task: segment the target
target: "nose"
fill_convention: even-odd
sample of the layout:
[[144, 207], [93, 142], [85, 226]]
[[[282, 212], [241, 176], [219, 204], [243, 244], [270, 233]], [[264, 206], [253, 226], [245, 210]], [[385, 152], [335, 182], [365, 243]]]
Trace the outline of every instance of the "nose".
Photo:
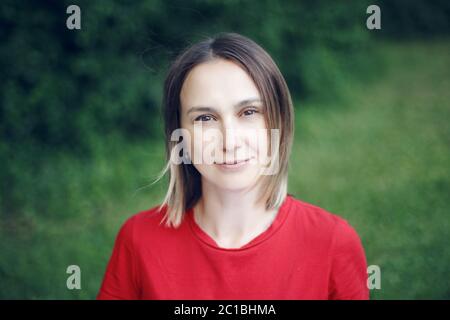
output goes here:
[[223, 153], [228, 154], [234, 155], [236, 150], [242, 147], [242, 138], [239, 132], [239, 127], [236, 122], [232, 117], [224, 119], [222, 127], [223, 147]]

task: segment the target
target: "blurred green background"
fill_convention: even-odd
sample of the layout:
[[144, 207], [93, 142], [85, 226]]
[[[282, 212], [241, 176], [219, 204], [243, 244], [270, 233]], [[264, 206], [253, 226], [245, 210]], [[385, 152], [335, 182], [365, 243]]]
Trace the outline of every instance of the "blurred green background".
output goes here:
[[[149, 186], [165, 163], [160, 105], [164, 75], [171, 60], [186, 45], [221, 31], [234, 31], [250, 37], [263, 46], [278, 64], [290, 87], [296, 110], [295, 142], [291, 159], [289, 192], [298, 198], [322, 207], [347, 219], [360, 234], [369, 264], [381, 267], [381, 290], [371, 290], [371, 299], [450, 299], [449, 269], [450, 263], [449, 238], [450, 138], [450, 6], [448, 1], [177, 1], [17, 1], [7, 0], [0, 3], [0, 182], [0, 299], [91, 299], [96, 296], [119, 227], [130, 215], [161, 203], [168, 180]], [[73, 263], [81, 267], [82, 290], [68, 290], [66, 268]], [[81, 9], [81, 30], [67, 30], [66, 7], [76, 3]], [[381, 30], [368, 30], [366, 7], [376, 3], [381, 9]]]

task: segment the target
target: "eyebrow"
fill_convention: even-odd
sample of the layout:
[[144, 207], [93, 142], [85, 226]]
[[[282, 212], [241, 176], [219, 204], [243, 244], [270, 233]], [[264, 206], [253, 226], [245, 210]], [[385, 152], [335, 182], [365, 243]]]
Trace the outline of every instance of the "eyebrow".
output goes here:
[[[217, 110], [212, 107], [208, 106], [195, 106], [188, 109], [187, 114], [197, 111], [200, 112], [208, 112], [215, 111]], [[248, 103], [253, 103], [257, 102], [261, 103], [262, 101], [261, 99], [257, 98], [248, 98], [250, 99], [246, 99], [239, 102], [234, 105], [234, 109], [238, 109], [245, 105], [250, 104]]]

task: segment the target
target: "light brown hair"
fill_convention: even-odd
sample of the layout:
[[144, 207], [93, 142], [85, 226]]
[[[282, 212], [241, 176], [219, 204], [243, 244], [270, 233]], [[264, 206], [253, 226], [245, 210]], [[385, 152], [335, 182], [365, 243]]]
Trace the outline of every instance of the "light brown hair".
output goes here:
[[288, 87], [280, 71], [268, 53], [251, 39], [235, 33], [221, 33], [214, 37], [208, 38], [185, 49], [174, 61], [170, 67], [164, 84], [163, 103], [163, 112], [165, 127], [166, 151], [167, 163], [158, 180], [168, 171], [170, 176], [168, 189], [165, 198], [159, 208], [160, 211], [167, 205], [167, 211], [161, 223], [165, 220], [167, 226], [177, 227], [181, 224], [185, 211], [194, 206], [201, 196], [201, 175], [192, 164], [182, 163], [178, 165], [171, 162], [171, 153], [177, 142], [171, 140], [171, 135], [174, 130], [180, 128], [180, 114], [181, 110], [180, 95], [183, 83], [189, 71], [199, 64], [216, 59], [224, 59], [235, 63], [248, 73], [254, 82], [261, 95], [266, 110], [265, 115], [267, 129], [279, 129], [279, 148], [277, 148], [279, 160], [279, 168], [276, 174], [264, 177], [260, 197], [266, 200], [266, 210], [279, 207], [285, 199], [287, 192], [288, 161], [290, 154], [294, 131], [294, 111]]

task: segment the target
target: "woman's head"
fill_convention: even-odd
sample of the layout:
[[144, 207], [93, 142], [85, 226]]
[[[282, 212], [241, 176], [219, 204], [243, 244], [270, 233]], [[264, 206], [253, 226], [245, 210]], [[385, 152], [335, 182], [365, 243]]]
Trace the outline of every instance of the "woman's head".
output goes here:
[[[185, 211], [195, 205], [202, 194], [202, 183], [227, 190], [246, 190], [257, 188], [260, 200], [264, 200], [267, 209], [278, 207], [285, 198], [287, 191], [287, 182], [288, 160], [292, 143], [294, 114], [289, 91], [282, 75], [270, 56], [252, 40], [234, 33], [225, 33], [192, 45], [176, 58], [170, 68], [165, 82], [163, 101], [167, 158], [168, 162], [164, 172], [170, 169], [170, 179], [168, 192], [160, 208], [167, 204], [166, 225], [178, 226], [181, 222]], [[173, 160], [181, 155], [182, 163]], [[226, 165], [238, 162], [235, 166]], [[182, 135], [182, 144], [178, 138]]]

